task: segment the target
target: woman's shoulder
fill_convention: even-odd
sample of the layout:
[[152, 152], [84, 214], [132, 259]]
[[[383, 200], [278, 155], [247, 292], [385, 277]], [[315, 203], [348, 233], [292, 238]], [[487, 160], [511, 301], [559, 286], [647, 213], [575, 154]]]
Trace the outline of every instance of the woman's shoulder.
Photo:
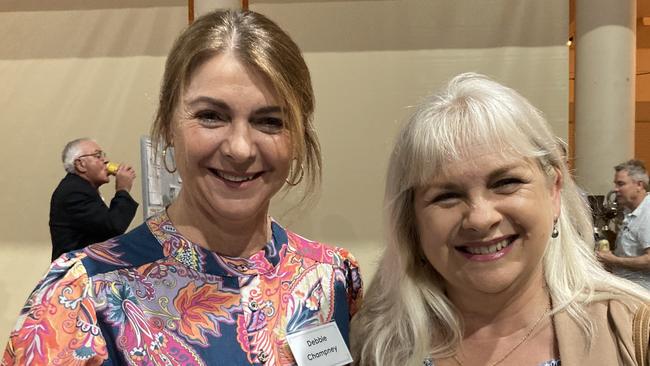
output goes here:
[[647, 304], [645, 300], [634, 295], [617, 291], [613, 292], [606, 290], [597, 291], [595, 295], [595, 300], [591, 301], [585, 308], [588, 313], [606, 312], [628, 317], [633, 316], [642, 305]]
[[649, 309], [648, 304], [637, 298], [630, 296], [626, 297], [623, 297], [611, 299], [607, 302], [607, 311], [609, 322], [613, 328], [617, 329], [621, 333], [627, 334], [629, 332], [633, 330], [634, 323], [639, 315], [642, 314], [644, 309], [647, 313]]
[[635, 318], [644, 308], [649, 309], [643, 300], [632, 295], [626, 294], [613, 294], [609, 293], [607, 298], [598, 299], [583, 306], [587, 316], [595, 327], [594, 329], [609, 329], [611, 334], [616, 334], [619, 339], [623, 339], [629, 341], [632, 339], [632, 331]]
[[[72, 359], [78, 339], [85, 335], [86, 353], [90, 361], [97, 361], [105, 351], [104, 343], [95, 336], [99, 333], [94, 319], [94, 300], [92, 294], [92, 285], [82, 261], [85, 256], [81, 251], [62, 255], [51, 264], [47, 273], [34, 289], [19, 314], [16, 325], [11, 333], [8, 346], [4, 356], [11, 363], [22, 364], [30, 359], [38, 359], [43, 364], [54, 364], [53, 360]], [[84, 330], [87, 334], [81, 334]]]
[[645, 308], [646, 318], [648, 314], [645, 302], [641, 299], [632, 295], [617, 295], [609, 299], [596, 302], [587, 307], [588, 316], [593, 323], [595, 331], [593, 342], [595, 349], [599, 349], [599, 357], [604, 358], [606, 356], [608, 347], [613, 344], [617, 344], [619, 355], [624, 351], [629, 359], [625, 364], [631, 364], [632, 360], [636, 358], [636, 346], [637, 342], [642, 342], [638, 336], [637, 331], [647, 334], [650, 330], [649, 323], [650, 319], [640, 322], [639, 315], [642, 315]]
[[78, 259], [82, 261], [88, 272], [91, 276], [116, 270], [126, 268], [138, 267], [144, 264], [150, 263], [165, 257], [164, 248], [146, 222], [124, 234], [99, 243], [92, 244], [71, 254], [78, 255]]
[[344, 284], [347, 293], [349, 310], [349, 315], [352, 316], [358, 311], [363, 295], [363, 283], [357, 260], [354, 257], [349, 251], [343, 248], [326, 244], [308, 239], [287, 230], [287, 250], [285, 259], [291, 262], [295, 260], [301, 263], [305, 270], [304, 274], [310, 273], [316, 277], [320, 277], [325, 273], [331, 273], [338, 283]]
[[358, 262], [354, 256], [346, 249], [338, 246], [335, 246], [308, 239], [296, 233], [286, 230], [288, 242], [288, 250], [292, 251], [297, 255], [307, 258], [316, 262], [338, 266], [342, 266], [354, 268], [358, 268]]
[[82, 251], [75, 251], [64, 254], [51, 263], [45, 275], [37, 284], [36, 289], [47, 289], [57, 285], [62, 282], [68, 283], [77, 282], [85, 282], [87, 280], [88, 274], [83, 262], [83, 260], [88, 256]]

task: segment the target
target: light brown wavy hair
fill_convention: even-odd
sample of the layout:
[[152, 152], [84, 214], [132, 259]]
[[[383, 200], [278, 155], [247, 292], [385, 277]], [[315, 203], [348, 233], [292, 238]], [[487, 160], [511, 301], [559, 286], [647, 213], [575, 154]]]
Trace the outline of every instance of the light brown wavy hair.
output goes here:
[[294, 160], [288, 181], [297, 181], [303, 168], [306, 185], [303, 199], [315, 191], [321, 180], [321, 157], [320, 146], [312, 122], [314, 107], [314, 97], [309, 70], [296, 43], [275, 23], [261, 14], [250, 11], [217, 10], [196, 19], [176, 40], [167, 58], [159, 99], [159, 105], [151, 131], [152, 147], [171, 145], [175, 111], [182, 95], [188, 85], [195, 70], [207, 60], [216, 55], [229, 51], [241, 62], [252, 71], [263, 77], [277, 97], [284, 114], [283, 119], [289, 135]]

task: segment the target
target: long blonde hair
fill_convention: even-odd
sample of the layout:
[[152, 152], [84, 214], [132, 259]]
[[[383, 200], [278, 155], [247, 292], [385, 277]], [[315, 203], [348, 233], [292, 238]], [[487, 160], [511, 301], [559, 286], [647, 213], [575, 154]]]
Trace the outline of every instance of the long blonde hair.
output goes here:
[[440, 358], [452, 355], [462, 339], [462, 320], [457, 310], [444, 294], [442, 278], [424, 258], [417, 233], [413, 203], [414, 188], [425, 183], [450, 160], [459, 159], [475, 146], [500, 146], [537, 162], [549, 179], [553, 179], [558, 171], [562, 173], [561, 211], [557, 224], [560, 236], [549, 241], [543, 259], [544, 274], [556, 311], [566, 311], [581, 327], [585, 336], [590, 339], [593, 329], [583, 306], [588, 302], [628, 294], [645, 301], [650, 299], [643, 290], [606, 272], [595, 259], [591, 218], [585, 202], [571, 178], [557, 142], [541, 113], [516, 91], [476, 73], [464, 73], [453, 78], [442, 92], [424, 101], [400, 132], [391, 156], [386, 180], [385, 203], [387, 244], [376, 274], [366, 293], [363, 307], [353, 320], [351, 340], [354, 358], [359, 365], [421, 365], [425, 356]]

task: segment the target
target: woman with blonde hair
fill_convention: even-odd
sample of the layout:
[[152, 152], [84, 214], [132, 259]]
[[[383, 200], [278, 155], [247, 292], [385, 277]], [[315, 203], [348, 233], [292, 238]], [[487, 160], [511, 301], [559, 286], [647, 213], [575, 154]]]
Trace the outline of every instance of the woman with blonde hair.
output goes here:
[[[358, 365], [403, 366], [407, 365], [464, 366], [491, 365], [638, 365], [637, 360], [645, 355], [635, 350], [635, 344], [644, 344], [633, 339], [633, 317], [644, 310], [650, 295], [639, 287], [606, 272], [596, 260], [589, 212], [570, 175], [556, 140], [543, 116], [516, 91], [478, 74], [466, 73], [454, 77], [444, 90], [421, 104], [397, 138], [388, 169], [385, 198], [387, 229], [387, 245], [376, 274], [364, 298], [364, 306], [353, 320], [351, 337], [354, 357]], [[647, 333], [648, 323], [641, 329]]]

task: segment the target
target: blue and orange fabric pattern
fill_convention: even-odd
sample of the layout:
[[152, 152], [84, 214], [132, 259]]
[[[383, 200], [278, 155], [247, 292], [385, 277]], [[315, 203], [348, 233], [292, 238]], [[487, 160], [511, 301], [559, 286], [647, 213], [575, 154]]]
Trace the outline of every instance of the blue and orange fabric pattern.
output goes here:
[[2, 365], [215, 365], [289, 365], [296, 364], [286, 341], [286, 334], [334, 321], [348, 343], [349, 320], [356, 311], [362, 296], [362, 284], [356, 260], [345, 250], [305, 239], [272, 222], [272, 240], [260, 251], [248, 259], [222, 256], [207, 250], [183, 237], [164, 213], [149, 219], [128, 234], [62, 256], [52, 263], [49, 271], [29, 297], [20, 315], [3, 356]]

